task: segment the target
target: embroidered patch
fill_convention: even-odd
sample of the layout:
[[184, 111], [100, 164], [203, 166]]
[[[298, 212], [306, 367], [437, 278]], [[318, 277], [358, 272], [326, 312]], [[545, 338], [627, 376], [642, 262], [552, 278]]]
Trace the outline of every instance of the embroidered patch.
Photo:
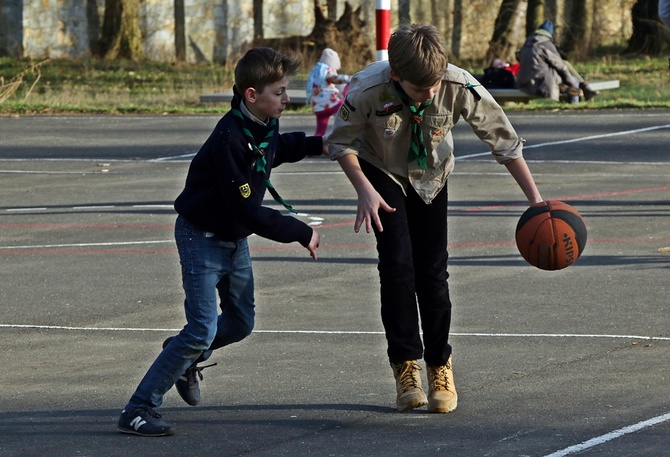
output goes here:
[[402, 111], [403, 107], [403, 105], [397, 105], [392, 104], [388, 105], [384, 105], [384, 110], [376, 110], [375, 115], [379, 117], [388, 116], [395, 113]]
[[343, 104], [340, 109], [340, 111], [339, 113], [341, 118], [345, 121], [347, 121], [350, 113], [347, 107]]
[[247, 183], [244, 184], [240, 186], [239, 185], [239, 189], [242, 197], [246, 199], [247, 198], [251, 195], [251, 189], [249, 184]]
[[379, 94], [379, 101], [383, 103], [390, 102], [394, 102], [398, 100], [398, 97], [393, 93], [387, 92], [385, 91]]

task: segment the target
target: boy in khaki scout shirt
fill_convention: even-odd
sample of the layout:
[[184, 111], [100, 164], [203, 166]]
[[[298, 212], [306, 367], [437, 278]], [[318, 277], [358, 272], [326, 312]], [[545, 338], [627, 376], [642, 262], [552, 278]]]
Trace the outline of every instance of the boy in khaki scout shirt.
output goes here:
[[[398, 411], [406, 411], [428, 404], [429, 412], [448, 413], [457, 407], [457, 395], [452, 374], [452, 348], [448, 341], [452, 307], [449, 295], [447, 265], [447, 179], [454, 166], [452, 127], [461, 118], [468, 122], [477, 136], [488, 145], [495, 159], [509, 170], [531, 205], [543, 201], [522, 154], [523, 141], [514, 130], [502, 109], [472, 75], [448, 63], [446, 47], [437, 29], [429, 25], [414, 24], [401, 27], [392, 34], [388, 45], [389, 61], [372, 63], [353, 77], [348, 94], [327, 140], [331, 159], [337, 160], [358, 193], [358, 208], [354, 228], [357, 233], [362, 226], [376, 234], [381, 288], [381, 314], [388, 345], [387, 352], [396, 382]], [[422, 357], [427, 364], [428, 395], [423, 391], [418, 361]], [[423, 333], [423, 343], [420, 335], [419, 316]]]

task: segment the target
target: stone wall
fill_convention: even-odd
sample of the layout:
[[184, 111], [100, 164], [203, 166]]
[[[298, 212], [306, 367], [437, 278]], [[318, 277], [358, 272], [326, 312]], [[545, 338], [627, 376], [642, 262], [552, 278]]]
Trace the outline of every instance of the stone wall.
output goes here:
[[[104, 8], [104, 0], [0, 0], [0, 55], [37, 58], [50, 57], [83, 57], [91, 54], [91, 43], [95, 43]], [[187, 58], [188, 62], [235, 60], [251, 43], [253, 36], [253, 13], [251, 0], [185, 0]], [[435, 24], [443, 33], [453, 54], [461, 58], [480, 58], [485, 55], [499, 6], [499, 0], [413, 0], [411, 13], [413, 21]], [[173, 61], [175, 57], [174, 2], [169, 0], [140, 0], [141, 25], [144, 38], [145, 55], [151, 60]], [[314, 25], [313, 0], [264, 0], [264, 38], [274, 38], [295, 35], [309, 35]], [[635, 0], [597, 0], [594, 25], [594, 41], [599, 46], [625, 43], [632, 32], [630, 11]], [[375, 47], [375, 0], [349, 0], [353, 8], [361, 7], [361, 18], [365, 21], [371, 48]], [[568, 0], [546, 0], [547, 17], [556, 22], [557, 30], [568, 31], [563, 18]], [[391, 0], [392, 28], [398, 27], [397, 0]], [[338, 0], [338, 16], [344, 10], [344, 0]], [[524, 38], [525, 31], [519, 30], [519, 46]]]
[[85, 0], [23, 0], [23, 51], [25, 56], [34, 57], [78, 57], [89, 53], [89, 46]]

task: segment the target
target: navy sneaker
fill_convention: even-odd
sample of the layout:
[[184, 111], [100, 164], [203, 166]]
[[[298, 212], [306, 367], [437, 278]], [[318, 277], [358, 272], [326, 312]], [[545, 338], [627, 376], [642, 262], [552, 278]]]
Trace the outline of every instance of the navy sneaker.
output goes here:
[[153, 437], [166, 436], [170, 436], [174, 434], [174, 428], [169, 424], [161, 420], [161, 415], [151, 408], [147, 407], [142, 407], [129, 412], [123, 409], [118, 422], [118, 430], [123, 433], [133, 434], [141, 436]]
[[[199, 367], [194, 363], [185, 371], [175, 383], [176, 390], [182, 399], [188, 404], [192, 406], [195, 406], [199, 404], [201, 400], [199, 381], [203, 380], [202, 369], [217, 365], [216, 363]], [[174, 337], [168, 337], [163, 343], [163, 348], [165, 348]]]

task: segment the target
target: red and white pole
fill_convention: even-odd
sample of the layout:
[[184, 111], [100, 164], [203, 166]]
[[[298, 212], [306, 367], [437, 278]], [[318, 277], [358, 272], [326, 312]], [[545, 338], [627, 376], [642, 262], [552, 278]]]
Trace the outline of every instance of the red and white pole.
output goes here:
[[388, 60], [388, 44], [390, 36], [390, 6], [391, 0], [376, 0], [376, 9], [375, 13], [376, 23], [376, 60], [379, 61]]

